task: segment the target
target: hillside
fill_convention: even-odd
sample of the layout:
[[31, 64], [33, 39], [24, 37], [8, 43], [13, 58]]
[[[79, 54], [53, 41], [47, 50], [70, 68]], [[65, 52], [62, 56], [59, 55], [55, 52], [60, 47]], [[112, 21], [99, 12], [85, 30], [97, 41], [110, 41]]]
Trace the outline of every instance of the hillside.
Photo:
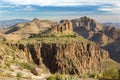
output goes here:
[[[31, 35], [43, 32], [46, 30], [48, 30], [51, 26], [52, 25], [56, 23], [56, 22], [45, 20], [40, 20], [36, 18], [31, 21], [30, 22], [17, 24], [9, 28], [7, 28], [1, 31], [3, 32], [5, 36], [3, 36], [7, 39], [12, 40], [17, 40], [29, 38]], [[12, 38], [13, 35], [15, 38]]]
[[[75, 32], [76, 32], [80, 35], [89, 40], [93, 41], [97, 43], [103, 48], [109, 51], [110, 55], [111, 58], [116, 61], [120, 62], [118, 58], [119, 56], [120, 58], [119, 53], [120, 53], [119, 51], [120, 49], [119, 49], [120, 45], [116, 45], [114, 44], [119, 43], [120, 37], [120, 29], [115, 27], [109, 26], [104, 26], [99, 23], [93, 19], [90, 18], [85, 16], [86, 17], [82, 17], [79, 19], [74, 19], [72, 20], [73, 24], [73, 28]], [[114, 45], [114, 48], [112, 48], [108, 45], [111, 45], [113, 47]], [[116, 50], [117, 48], [118, 50]], [[116, 56], [113, 56], [114, 55]]]

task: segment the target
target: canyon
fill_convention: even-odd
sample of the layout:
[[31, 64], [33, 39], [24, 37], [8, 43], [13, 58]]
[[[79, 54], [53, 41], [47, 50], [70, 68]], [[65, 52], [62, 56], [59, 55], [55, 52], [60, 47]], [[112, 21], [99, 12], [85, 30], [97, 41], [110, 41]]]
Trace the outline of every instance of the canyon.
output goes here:
[[[14, 62], [14, 65], [25, 63], [32, 65], [35, 65], [32, 68], [29, 66], [32, 73], [38, 76], [40, 72], [41, 73], [53, 73], [53, 74], [57, 73], [71, 75], [76, 75], [81, 76], [91, 71], [97, 74], [102, 73], [103, 71], [112, 66], [107, 67], [102, 67], [108, 62], [112, 65], [113, 63], [118, 66], [120, 61], [119, 57], [120, 45], [118, 44], [120, 39], [120, 30], [114, 27], [109, 26], [105, 26], [105, 28], [103, 25], [88, 17], [85, 16], [78, 19], [68, 20], [61, 20], [59, 23], [54, 21], [44, 20], [40, 20], [36, 18], [29, 22], [17, 24], [9, 28], [2, 29], [0, 32], [0, 42], [3, 46], [0, 47], [1, 51], [1, 57], [0, 61], [2, 62], [1, 66], [8, 64], [9, 63], [5, 62], [6, 60], [7, 59], [2, 56], [3, 54], [6, 58], [7, 53], [11, 54], [12, 53], [13, 54], [9, 56], [11, 57], [10, 63]], [[6, 46], [8, 49], [4, 50]], [[37, 72], [36, 68], [38, 68]]]

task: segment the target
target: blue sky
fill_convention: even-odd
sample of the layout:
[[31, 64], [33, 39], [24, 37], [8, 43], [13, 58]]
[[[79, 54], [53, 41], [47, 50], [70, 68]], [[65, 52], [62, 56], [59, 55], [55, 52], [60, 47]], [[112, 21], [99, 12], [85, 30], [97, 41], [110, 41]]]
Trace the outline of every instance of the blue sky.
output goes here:
[[120, 0], [112, 0], [114, 1], [108, 0], [0, 0], [0, 20], [18, 19], [29, 19], [31, 20], [36, 17], [40, 19], [61, 20], [59, 19], [69, 19], [78, 18], [82, 16], [88, 16], [95, 19], [100, 22], [120, 22]]

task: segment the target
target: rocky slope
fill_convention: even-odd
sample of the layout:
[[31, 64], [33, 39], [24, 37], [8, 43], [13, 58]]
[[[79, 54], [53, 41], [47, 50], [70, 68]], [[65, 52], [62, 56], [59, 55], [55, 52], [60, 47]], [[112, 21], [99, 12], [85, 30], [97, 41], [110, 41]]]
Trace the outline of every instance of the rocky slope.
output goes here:
[[32, 61], [32, 60], [39, 66], [43, 65], [47, 68], [48, 68], [51, 73], [71, 74], [79, 75], [85, 73], [86, 73], [91, 70], [96, 73], [98, 72], [98, 73], [102, 71], [102, 67], [101, 69], [102, 64], [101, 64], [103, 60], [109, 59], [109, 55], [108, 52], [100, 48], [99, 47], [96, 43], [91, 42], [85, 39], [74, 32], [73, 33], [73, 29], [71, 21], [65, 20], [58, 25], [54, 25], [50, 30], [45, 31], [45, 32], [32, 37], [26, 40], [22, 40], [17, 43], [17, 42], [12, 44], [10, 43], [6, 44], [9, 46], [13, 46], [19, 49], [20, 50], [24, 51], [27, 55], [31, 55], [32, 59], [28, 56], [27, 60]]
[[28, 54], [27, 56], [26, 53], [21, 50], [18, 49], [13, 46], [9, 46], [5, 44], [0, 39], [0, 80], [7, 80], [9, 79], [14, 80], [18, 80], [18, 78], [21, 78], [23, 80], [35, 80], [40, 79], [44, 80], [45, 77], [46, 79], [49, 75], [49, 73], [46, 73], [45, 75], [45, 71], [42, 73], [43, 72], [38, 72], [42, 75], [41, 76], [37, 76], [31, 73], [31, 71], [34, 71], [32, 70], [37, 69], [39, 71], [41, 70], [42, 71], [39, 67], [36, 67], [38, 66], [34, 64], [32, 59], [31, 58], [31, 62], [26, 58], [28, 58]]
[[[25, 39], [31, 36], [31, 35], [43, 32], [46, 30], [49, 30], [47, 29], [51, 28], [52, 25], [56, 23], [56, 22], [45, 20], [40, 20], [36, 18], [34, 19], [30, 22], [17, 24], [9, 28], [3, 29], [2, 32], [4, 33], [4, 37], [9, 40], [16, 40]], [[13, 38], [14, 35], [15, 38]]]
[[[62, 23], [52, 25], [52, 27], [44, 32], [38, 34], [36, 33], [36, 36], [31, 37], [31, 38], [15, 42], [9, 43], [11, 42], [6, 42], [7, 45], [11, 47], [15, 47], [16, 49], [21, 50], [25, 53], [26, 59], [29, 62], [33, 62], [43, 69], [43, 71], [45, 71], [47, 67], [51, 73], [71, 74], [80, 75], [86, 73], [91, 70], [96, 73], [98, 72], [98, 73], [102, 71], [102, 67], [101, 69], [102, 64], [101, 64], [103, 60], [109, 59], [109, 57], [108, 52], [100, 48], [99, 47], [96, 43], [91, 42], [87, 40], [73, 32], [73, 29], [72, 22], [68, 20], [65, 20], [61, 22]], [[33, 27], [33, 28], [37, 27], [38, 28], [41, 27], [41, 21], [37, 19], [34, 19], [32, 22], [31, 21], [29, 26], [27, 22], [27, 29], [30, 30], [29, 28]], [[35, 24], [38, 26], [31, 26], [31, 24]], [[18, 30], [14, 32], [18, 32], [20, 30]], [[22, 29], [21, 27], [20, 32]], [[25, 28], [24, 26], [23, 29]], [[37, 30], [39, 29], [35, 29]], [[34, 31], [36, 32], [38, 31]], [[26, 31], [27, 33], [27, 30]]]
[[[109, 57], [108, 52], [104, 50], [99, 48], [97, 44], [89, 42], [90, 41], [85, 41], [83, 42], [80, 38], [78, 42], [74, 41], [69, 43], [63, 42], [65, 43], [52, 42], [54, 43], [48, 43], [42, 42], [40, 41], [35, 44], [36, 43], [29, 43], [29, 42], [27, 39], [28, 43], [24, 44], [20, 44], [16, 43], [17, 44], [12, 44], [10, 43], [6, 45], [10, 46], [15, 47], [19, 49], [19, 50], [23, 50], [26, 54], [27, 55], [31, 55], [33, 60], [38, 66], [45, 65], [50, 71], [50, 72], [54, 73], [59, 72], [57, 73], [73, 74], [77, 74], [79, 75], [83, 73], [86, 73], [91, 70], [95, 72], [101, 72], [101, 64], [102, 60], [109, 59]], [[29, 56], [26, 57], [28, 57], [27, 59], [31, 61]]]
[[[103, 26], [99, 23], [95, 21], [95, 20], [85, 16], [86, 17], [81, 17], [80, 19], [76, 19], [72, 20], [73, 26], [74, 31], [81, 35], [85, 38], [89, 40], [93, 41], [99, 44], [100, 46], [109, 51], [110, 55], [111, 58], [118, 61], [119, 62], [120, 62], [117, 57], [118, 56], [120, 57], [118, 53], [120, 53], [119, 50], [118, 52], [120, 45], [116, 45], [114, 44], [119, 43], [120, 37], [120, 29], [115, 27], [109, 26]], [[109, 45], [114, 46], [116, 49], [110, 47]], [[116, 55], [116, 59], [115, 56], [113, 58], [113, 54], [114, 55]], [[117, 48], [118, 50], [116, 50]]]
[[[106, 35], [103, 34], [103, 31], [104, 27], [93, 19], [90, 18], [85, 16], [86, 17], [81, 17], [80, 19], [76, 19], [72, 20], [73, 23], [74, 31], [86, 38], [93, 41], [97, 42], [98, 41], [102, 41], [97, 43], [104, 44], [108, 41], [103, 40], [104, 39], [106, 39], [107, 40]], [[97, 39], [98, 39], [98, 38], [102, 40], [95, 40]]]

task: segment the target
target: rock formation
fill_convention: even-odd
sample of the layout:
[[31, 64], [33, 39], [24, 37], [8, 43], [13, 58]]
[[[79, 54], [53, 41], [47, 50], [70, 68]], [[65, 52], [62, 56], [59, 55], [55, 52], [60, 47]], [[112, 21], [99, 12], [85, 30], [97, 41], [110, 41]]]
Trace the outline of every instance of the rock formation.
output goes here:
[[85, 73], [91, 70], [95, 72], [101, 72], [101, 64], [102, 60], [109, 59], [109, 57], [108, 52], [102, 49], [100, 49], [96, 43], [92, 43], [86, 42], [88, 43], [80, 42], [75, 42], [73, 43], [66, 44], [50, 43], [43, 43], [29, 44], [29, 43], [25, 45], [21, 44], [7, 44], [8, 46], [12, 46], [16, 47], [21, 50], [23, 50], [26, 54], [27, 55], [31, 55], [32, 57], [32, 59], [28, 56], [27, 60], [32, 61], [33, 58], [33, 61], [39, 66], [40, 66], [44, 64], [50, 71], [50, 72], [54, 73], [59, 72], [57, 73], [71, 74], [75, 74], [79, 75], [83, 73]]
[[73, 29], [72, 22], [69, 20], [65, 20], [59, 24], [54, 25], [52, 26], [53, 32], [58, 33], [65, 33], [73, 31]]
[[[118, 59], [117, 56], [118, 55], [120, 57], [118, 53], [118, 52], [120, 53], [118, 50], [116, 52], [115, 50], [120, 47], [119, 45], [116, 45], [115, 47], [116, 49], [110, 47], [109, 45], [114, 46], [115, 44], [113, 43], [119, 43], [120, 39], [120, 29], [110, 26], [103, 26], [99, 23], [95, 21], [95, 20], [85, 16], [86, 17], [82, 17], [79, 19], [74, 19], [72, 20], [73, 26], [73, 30], [79, 34], [80, 35], [89, 40], [93, 41], [97, 43], [103, 48], [109, 51], [111, 58], [119, 62], [120, 62], [120, 60], [116, 60]], [[114, 54], [116, 54], [116, 59], [115, 56], [113, 57]]]
[[[102, 62], [110, 59], [109, 56], [108, 52], [106, 50], [110, 51], [110, 55], [113, 50], [116, 54], [117, 53], [116, 55], [111, 55], [115, 57], [120, 51], [119, 43], [120, 39], [120, 35], [119, 37], [120, 32], [116, 28], [110, 27], [104, 27], [100, 24], [96, 22], [96, 21], [85, 16], [79, 19], [71, 20], [63, 20], [58, 23], [52, 22], [47, 20], [43, 21], [36, 18], [33, 21], [21, 24], [18, 24], [13, 27], [9, 28], [10, 29], [3, 30], [5, 37], [13, 39], [15, 39], [19, 37], [18, 41], [11, 42], [3, 40], [1, 43], [8, 46], [10, 50], [10, 53], [4, 46], [4, 51], [1, 45], [0, 50], [7, 55], [7, 50], [10, 56], [12, 52], [15, 53], [11, 55], [14, 57], [6, 57], [6, 59], [9, 63], [9, 59], [11, 62], [15, 60], [18, 62], [25, 62], [38, 65], [33, 70], [32, 68], [31, 72], [36, 75], [40, 75], [42, 71], [46, 70], [47, 68], [52, 73], [57, 73], [74, 75], [80, 75], [92, 71], [95, 73], [103, 71], [102, 66]], [[4, 57], [3, 55], [1, 56], [0, 54], [0, 63], [3, 64], [4, 62]], [[29, 37], [32, 33], [33, 37]], [[98, 46], [100, 46], [105, 49], [102, 49]], [[74, 34], [68, 34], [72, 32]], [[91, 40], [95, 42], [88, 41]], [[21, 51], [19, 52], [17, 54], [17, 51]], [[114, 48], [112, 48], [113, 46], [114, 44]], [[119, 59], [119, 55], [117, 57]], [[74, 33], [77, 32], [78, 34]], [[82, 38], [85, 37], [86, 39]], [[24, 40], [19, 40], [22, 39]], [[88, 39], [90, 40], [85, 40]], [[98, 43], [93, 43], [96, 42]], [[17, 55], [14, 54], [16, 53]]]

